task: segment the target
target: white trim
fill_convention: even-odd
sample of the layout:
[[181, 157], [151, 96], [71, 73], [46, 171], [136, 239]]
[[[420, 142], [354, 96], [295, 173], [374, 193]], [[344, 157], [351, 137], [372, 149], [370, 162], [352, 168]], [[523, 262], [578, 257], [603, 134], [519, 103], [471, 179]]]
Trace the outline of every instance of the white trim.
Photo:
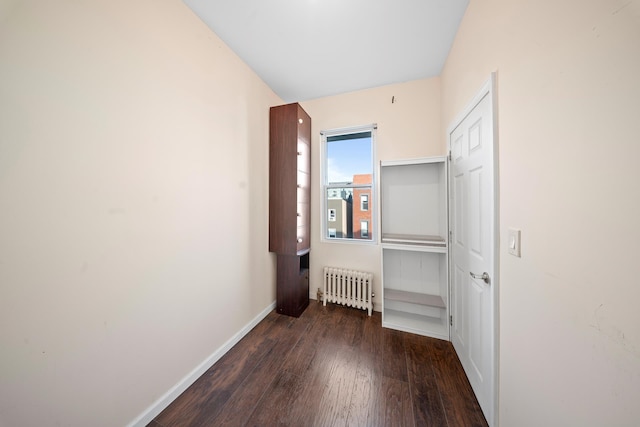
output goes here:
[[346, 127], [320, 131], [320, 136], [331, 136], [352, 133], [366, 132], [367, 131], [362, 129], [370, 128], [374, 130], [377, 129], [377, 123], [370, 123], [372, 124], [367, 124], [356, 126], [352, 126]]
[[489, 85], [489, 95], [491, 98], [492, 107], [493, 135], [493, 152], [494, 218], [494, 270], [493, 285], [495, 290], [494, 295], [494, 386], [493, 392], [494, 404], [494, 427], [500, 426], [499, 417], [500, 354], [500, 241], [500, 207], [499, 154], [498, 97], [497, 87], [498, 81], [498, 73], [495, 71], [491, 73]]
[[167, 407], [212, 366], [246, 335], [276, 307], [276, 302], [274, 301], [232, 337], [176, 384], [128, 425], [128, 427], [144, 427], [149, 423]]

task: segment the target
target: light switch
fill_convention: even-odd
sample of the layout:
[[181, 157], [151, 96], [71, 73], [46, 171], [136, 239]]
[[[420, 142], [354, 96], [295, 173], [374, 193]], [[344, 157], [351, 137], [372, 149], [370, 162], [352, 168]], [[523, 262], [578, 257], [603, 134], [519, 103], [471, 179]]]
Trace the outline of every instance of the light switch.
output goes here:
[[517, 257], [521, 257], [521, 230], [517, 229], [509, 228], [508, 231], [508, 249], [509, 253]]

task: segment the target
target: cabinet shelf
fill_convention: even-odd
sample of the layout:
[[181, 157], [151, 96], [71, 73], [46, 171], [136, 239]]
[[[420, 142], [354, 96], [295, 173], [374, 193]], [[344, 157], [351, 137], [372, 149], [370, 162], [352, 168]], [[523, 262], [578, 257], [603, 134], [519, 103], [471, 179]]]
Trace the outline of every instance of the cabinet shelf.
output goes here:
[[381, 240], [384, 247], [393, 248], [399, 248], [409, 250], [446, 253], [447, 249], [447, 244], [445, 238], [435, 235], [417, 235], [384, 233]]
[[440, 236], [426, 235], [395, 234], [382, 234], [382, 242], [385, 243], [410, 244], [432, 246], [446, 247], [446, 242], [444, 238]]
[[421, 293], [405, 291], [394, 289], [384, 288], [384, 298], [388, 300], [405, 302], [439, 308], [446, 308], [443, 298], [439, 295], [436, 295]]
[[447, 323], [440, 318], [427, 316], [390, 309], [386, 309], [384, 315], [383, 326], [407, 332], [421, 335], [425, 335], [425, 331], [429, 331], [428, 335], [437, 338], [445, 340], [449, 340], [449, 335]]

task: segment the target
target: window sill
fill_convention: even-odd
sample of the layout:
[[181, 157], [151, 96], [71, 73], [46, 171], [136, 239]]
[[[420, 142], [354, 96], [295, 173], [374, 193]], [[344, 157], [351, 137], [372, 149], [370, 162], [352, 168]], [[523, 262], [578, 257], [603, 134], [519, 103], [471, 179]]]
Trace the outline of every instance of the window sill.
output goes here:
[[330, 244], [336, 243], [354, 245], [352, 244], [367, 245], [377, 245], [378, 241], [374, 239], [371, 240], [367, 239], [357, 239], [329, 238], [323, 237], [320, 239], [321, 243], [332, 243]]

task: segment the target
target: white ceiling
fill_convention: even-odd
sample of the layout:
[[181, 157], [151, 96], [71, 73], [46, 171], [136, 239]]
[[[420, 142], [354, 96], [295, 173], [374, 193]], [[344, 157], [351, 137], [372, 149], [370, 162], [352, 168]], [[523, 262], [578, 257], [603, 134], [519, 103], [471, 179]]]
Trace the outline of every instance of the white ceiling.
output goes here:
[[440, 73], [469, 0], [182, 0], [286, 102], [295, 102], [389, 84], [436, 76]]

